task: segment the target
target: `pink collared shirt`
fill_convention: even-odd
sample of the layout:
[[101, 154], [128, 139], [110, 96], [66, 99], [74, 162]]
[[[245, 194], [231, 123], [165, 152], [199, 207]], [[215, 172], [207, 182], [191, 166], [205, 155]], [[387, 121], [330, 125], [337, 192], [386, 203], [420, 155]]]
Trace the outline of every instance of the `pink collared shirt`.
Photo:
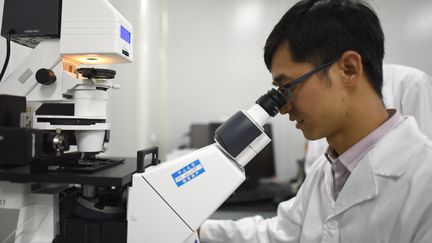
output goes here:
[[333, 179], [332, 195], [334, 200], [336, 200], [344, 185], [350, 175], [352, 170], [357, 166], [360, 161], [368, 151], [372, 149], [379, 140], [389, 132], [399, 125], [403, 118], [399, 111], [393, 109], [389, 109], [388, 112], [390, 116], [385, 122], [342, 154], [338, 156], [332, 147], [328, 147], [325, 153], [326, 158], [331, 164], [332, 169]]

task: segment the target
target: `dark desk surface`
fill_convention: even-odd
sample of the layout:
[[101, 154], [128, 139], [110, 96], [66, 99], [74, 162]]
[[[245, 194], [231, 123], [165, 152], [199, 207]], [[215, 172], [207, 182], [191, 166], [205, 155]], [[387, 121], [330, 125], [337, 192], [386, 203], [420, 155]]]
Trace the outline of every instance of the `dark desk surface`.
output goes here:
[[[255, 193], [250, 194], [254, 196], [257, 192], [258, 194], [256, 196], [257, 200], [250, 200], [248, 192], [247, 195], [249, 200], [242, 200], [242, 191], [237, 191], [237, 194], [234, 194], [232, 199], [237, 196], [240, 196], [239, 200], [232, 200], [228, 199], [211, 217], [213, 219], [229, 219], [236, 220], [245, 217], [259, 215], [264, 218], [268, 218], [276, 216], [277, 212], [277, 208], [280, 202], [286, 201], [295, 196], [295, 193], [289, 191], [289, 187], [287, 183], [282, 184], [272, 183], [264, 183], [259, 185], [256, 189]], [[260, 197], [258, 193], [267, 191], [272, 193], [265, 195], [266, 197]], [[268, 196], [272, 196], [266, 199], [265, 198]]]
[[223, 205], [209, 218], [214, 219], [225, 219], [236, 220], [241, 218], [253, 216], [258, 215], [262, 216], [264, 218], [270, 218], [276, 216], [277, 212], [277, 208], [278, 204], [270, 202], [255, 202], [251, 203], [237, 205]]
[[123, 186], [131, 182], [132, 178], [132, 174], [136, 171], [136, 158], [125, 158], [124, 162], [116, 166], [92, 173], [62, 172], [31, 172], [29, 165], [20, 166], [11, 168], [0, 168], [0, 181], [8, 181], [20, 183], [45, 183], [76, 184], [80, 184], [104, 186]]
[[239, 204], [232, 204], [228, 205], [224, 204], [217, 210], [228, 211], [250, 211], [271, 212], [276, 212], [279, 203], [275, 203], [268, 201], [261, 202], [257, 201], [259, 202], [251, 202]]

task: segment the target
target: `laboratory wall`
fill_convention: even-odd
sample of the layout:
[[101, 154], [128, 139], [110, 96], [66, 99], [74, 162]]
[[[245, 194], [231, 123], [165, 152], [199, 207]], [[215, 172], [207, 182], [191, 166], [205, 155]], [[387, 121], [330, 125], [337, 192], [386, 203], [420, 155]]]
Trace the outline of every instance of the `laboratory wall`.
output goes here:
[[416, 0], [412, 1], [396, 0], [377, 0], [370, 1], [380, 18], [385, 35], [385, 48], [386, 53], [384, 62], [402, 64], [418, 68], [432, 75], [432, 63], [430, 57], [432, 53], [431, 45], [432, 41], [432, 1], [428, 0]]
[[[271, 88], [271, 75], [265, 67], [262, 56], [264, 43], [273, 26], [293, 2], [283, 1], [262, 1], [258, 0], [242, 1], [223, 0], [217, 1], [206, 0], [202, 1], [187, 0], [181, 1], [155, 0], [141, 1], [139, 5], [129, 4], [119, 0], [110, 1], [125, 15], [131, 14], [137, 21], [133, 22], [135, 29], [135, 54], [143, 59], [138, 60], [136, 100], [138, 116], [133, 118], [138, 120], [136, 130], [138, 147], [148, 145], [159, 145], [162, 158], [177, 148], [187, 143], [187, 134], [192, 123], [205, 123], [223, 120], [241, 109], [248, 109], [264, 93]], [[302, 157], [304, 152], [304, 140], [302, 134], [288, 121], [287, 116], [279, 116], [272, 121], [277, 164], [277, 170], [283, 180], [295, 176], [296, 170], [295, 160]], [[129, 150], [124, 142], [130, 138], [121, 133], [128, 128], [124, 115], [129, 112], [120, 106], [128, 107], [131, 96], [115, 104], [123, 115], [119, 116], [113, 111], [112, 128], [112, 138], [123, 136], [116, 148], [113, 140], [109, 153], [114, 154]], [[123, 119], [121, 131], [114, 129], [116, 119]], [[125, 74], [119, 73], [119, 77], [133, 77], [133, 73]], [[118, 152], [119, 147], [125, 148]]]
[[[109, 0], [134, 26], [134, 50], [135, 58], [132, 64], [112, 65], [117, 72], [116, 83], [121, 85], [121, 89], [110, 92], [109, 115], [111, 122], [111, 142], [107, 155], [135, 156], [136, 150], [156, 144], [160, 147], [162, 157], [187, 142], [186, 135], [192, 123], [203, 123], [223, 120], [239, 110], [249, 108], [259, 96], [271, 88], [271, 75], [266, 69], [262, 57], [265, 40], [273, 27], [286, 10], [296, 2], [292, 0], [158, 0]], [[432, 65], [430, 61], [432, 37], [432, 1], [426, 0], [405, 1], [401, 0], [370, 0], [370, 4], [375, 8], [381, 20], [386, 37], [386, 62], [403, 64], [419, 68], [432, 75]], [[302, 135], [286, 117], [280, 115], [273, 120], [273, 131], [277, 165], [277, 177], [281, 180], [286, 180], [296, 175], [296, 161], [304, 156], [304, 140]], [[30, 49], [13, 44], [13, 53], [8, 72], [15, 67], [29, 53]], [[4, 64], [5, 40], [0, 37], [0, 64]], [[4, 0], [0, 0], [0, 6], [2, 9]]]

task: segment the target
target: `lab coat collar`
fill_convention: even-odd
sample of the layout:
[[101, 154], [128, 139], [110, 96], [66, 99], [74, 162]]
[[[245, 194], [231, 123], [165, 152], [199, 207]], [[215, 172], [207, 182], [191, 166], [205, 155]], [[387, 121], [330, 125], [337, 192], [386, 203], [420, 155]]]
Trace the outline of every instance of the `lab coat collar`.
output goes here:
[[404, 117], [405, 120], [396, 128], [383, 137], [376, 145], [357, 166], [352, 172], [334, 205], [332, 212], [329, 217], [333, 217], [356, 205], [374, 198], [379, 194], [378, 185], [375, 175], [398, 177], [402, 175], [407, 169], [409, 165], [410, 159], [422, 146], [427, 140], [426, 136], [421, 133], [413, 117]]
[[384, 137], [381, 141], [377, 143], [376, 147], [369, 152], [368, 159], [372, 168], [373, 172], [377, 175], [392, 177], [400, 177], [407, 169], [410, 163], [409, 160], [427, 141], [427, 137], [421, 133], [414, 118], [406, 115], [403, 122], [396, 128]]

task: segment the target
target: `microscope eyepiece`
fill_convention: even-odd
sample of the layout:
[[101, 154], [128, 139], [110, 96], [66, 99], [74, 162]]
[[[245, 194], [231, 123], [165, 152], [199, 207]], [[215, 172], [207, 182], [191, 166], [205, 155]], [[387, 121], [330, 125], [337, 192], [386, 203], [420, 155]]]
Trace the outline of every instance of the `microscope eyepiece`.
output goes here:
[[265, 94], [259, 98], [256, 102], [256, 104], [260, 105], [271, 117], [273, 117], [277, 114], [278, 114], [283, 105], [285, 105], [287, 101], [281, 93], [275, 89], [271, 89]]

